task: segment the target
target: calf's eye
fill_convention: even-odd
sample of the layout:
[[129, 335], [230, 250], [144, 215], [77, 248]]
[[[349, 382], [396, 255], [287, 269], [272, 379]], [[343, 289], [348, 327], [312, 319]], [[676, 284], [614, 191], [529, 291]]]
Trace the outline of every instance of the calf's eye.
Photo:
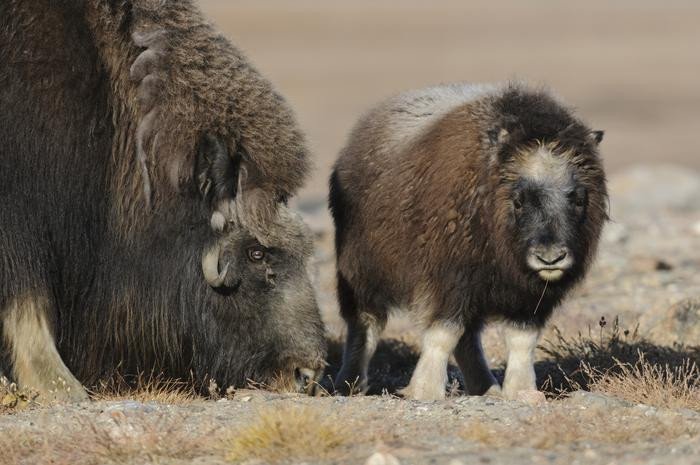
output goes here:
[[248, 257], [250, 261], [255, 262], [261, 261], [265, 256], [265, 251], [260, 247], [252, 247], [248, 249]]

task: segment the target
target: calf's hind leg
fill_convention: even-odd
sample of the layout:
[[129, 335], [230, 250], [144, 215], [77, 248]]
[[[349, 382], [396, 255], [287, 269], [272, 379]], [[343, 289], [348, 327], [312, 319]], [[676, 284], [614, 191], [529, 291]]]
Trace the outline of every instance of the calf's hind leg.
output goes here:
[[494, 395], [500, 395], [500, 386], [490, 370], [484, 355], [480, 336], [481, 328], [466, 330], [460, 339], [456, 348], [454, 354], [464, 378], [465, 388], [468, 395], [481, 395], [485, 394]]
[[339, 393], [348, 395], [356, 393], [365, 393], [368, 388], [368, 366], [375, 352], [382, 332], [386, 324], [387, 318], [386, 312], [370, 312], [363, 308], [358, 308], [353, 292], [346, 280], [339, 275], [338, 282], [338, 294], [341, 313], [347, 324], [347, 336], [343, 356], [342, 366], [334, 382], [334, 387]]
[[56, 348], [48, 316], [50, 307], [49, 298], [37, 295], [27, 295], [11, 300], [8, 307], [2, 311], [2, 324], [5, 346], [9, 352], [9, 359], [12, 365], [13, 378], [19, 386], [36, 390], [39, 394], [39, 402], [79, 401], [88, 399], [86, 391], [65, 365]]

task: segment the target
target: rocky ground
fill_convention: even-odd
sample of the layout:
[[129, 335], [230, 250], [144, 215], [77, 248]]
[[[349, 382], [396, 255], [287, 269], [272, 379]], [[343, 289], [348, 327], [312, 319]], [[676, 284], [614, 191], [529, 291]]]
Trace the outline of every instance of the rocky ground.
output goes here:
[[[406, 383], [416, 359], [417, 328], [400, 315], [391, 322], [371, 371], [374, 395], [348, 398], [294, 396], [244, 389], [215, 400], [155, 392], [75, 405], [21, 409], [12, 406], [11, 396], [0, 420], [0, 463], [232, 463], [443, 464], [670, 464], [700, 463], [700, 384], [694, 363], [700, 360], [700, 174], [679, 167], [639, 167], [616, 174], [610, 180], [612, 218], [601, 246], [599, 258], [588, 279], [558, 311], [539, 351], [538, 379], [548, 398], [526, 397], [518, 401], [462, 396], [458, 371], [452, 367], [450, 396], [443, 402], [423, 403], [400, 399], [392, 393]], [[333, 296], [333, 259], [330, 223], [321, 199], [298, 203], [317, 236], [316, 277], [317, 291], [332, 342], [343, 338], [343, 328]], [[487, 331], [486, 350], [498, 376], [502, 370], [503, 349], [497, 326]], [[332, 343], [330, 373], [339, 366], [340, 346]], [[631, 365], [617, 366], [614, 357]]]

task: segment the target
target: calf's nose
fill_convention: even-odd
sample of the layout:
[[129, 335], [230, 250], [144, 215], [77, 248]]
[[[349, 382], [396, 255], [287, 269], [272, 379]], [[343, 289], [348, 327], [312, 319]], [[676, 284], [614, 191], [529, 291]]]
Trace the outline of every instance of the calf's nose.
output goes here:
[[555, 265], [563, 261], [567, 257], [568, 253], [566, 249], [562, 248], [552, 248], [550, 249], [537, 251], [535, 255], [540, 262], [548, 266]]

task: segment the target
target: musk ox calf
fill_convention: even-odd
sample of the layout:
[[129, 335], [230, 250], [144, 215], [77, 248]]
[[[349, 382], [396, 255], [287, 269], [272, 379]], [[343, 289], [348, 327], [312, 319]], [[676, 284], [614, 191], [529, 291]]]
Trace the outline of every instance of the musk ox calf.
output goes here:
[[261, 383], [300, 387], [321, 374], [325, 356], [324, 331], [305, 265], [312, 247], [305, 225], [286, 206], [286, 199], [297, 191], [307, 173], [308, 159], [304, 139], [286, 102], [237, 50], [206, 21], [192, 1], [94, 0], [75, 2], [3, 0], [0, 4], [0, 331], [2, 335], [2, 371], [24, 386], [39, 390], [43, 399], [84, 399], [86, 386], [113, 374], [160, 374], [204, 384], [213, 378], [220, 386], [241, 386], [251, 379]]
[[[461, 368], [468, 394], [498, 393], [513, 399], [520, 390], [536, 390], [533, 356], [540, 331], [558, 303], [584, 275], [594, 255], [603, 224], [607, 218], [607, 197], [604, 171], [597, 151], [603, 132], [591, 130], [549, 94], [520, 85], [480, 86], [453, 84], [409, 92], [386, 101], [365, 115], [354, 129], [335, 166], [330, 185], [330, 206], [336, 227], [338, 301], [348, 329], [342, 368], [335, 381], [336, 389], [367, 389], [367, 368], [391, 308], [404, 307], [425, 324], [421, 355], [405, 395], [415, 399], [440, 399], [445, 396], [446, 366], [452, 352]], [[481, 349], [480, 332], [487, 321], [504, 320], [508, 360], [502, 392], [490, 370]]]

